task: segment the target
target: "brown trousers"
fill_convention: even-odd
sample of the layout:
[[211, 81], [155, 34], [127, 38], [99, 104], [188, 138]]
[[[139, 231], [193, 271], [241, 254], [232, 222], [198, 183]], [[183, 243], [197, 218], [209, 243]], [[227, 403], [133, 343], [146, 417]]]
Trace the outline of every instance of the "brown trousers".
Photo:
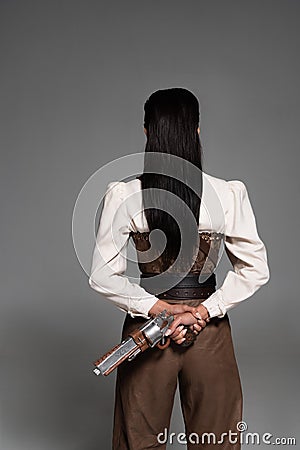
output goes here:
[[[112, 446], [112, 450], [127, 450], [166, 449], [167, 441], [171, 443], [169, 428], [175, 393], [178, 381], [182, 411], [185, 425], [185, 437], [187, 450], [206, 449], [240, 450], [237, 423], [242, 420], [242, 391], [237, 363], [234, 352], [229, 319], [227, 314], [222, 318], [212, 318], [205, 328], [199, 333], [195, 342], [189, 347], [183, 347], [172, 341], [168, 348], [161, 350], [156, 347], [147, 349], [144, 353], [139, 354], [132, 362], [124, 361], [117, 369]], [[128, 313], [123, 324], [122, 338], [126, 337], [130, 331], [140, 326], [146, 319], [139, 317], [132, 318]], [[183, 443], [184, 435], [178, 438], [173, 436], [173, 443]], [[200, 300], [193, 300], [188, 303], [194, 306], [199, 305]], [[215, 433], [208, 436], [203, 433]], [[230, 440], [227, 436], [232, 432]]]

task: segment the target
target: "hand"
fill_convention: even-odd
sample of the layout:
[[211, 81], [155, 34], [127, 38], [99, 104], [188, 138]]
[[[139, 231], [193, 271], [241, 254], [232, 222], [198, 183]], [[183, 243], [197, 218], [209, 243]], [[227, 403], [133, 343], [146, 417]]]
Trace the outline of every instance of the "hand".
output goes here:
[[186, 304], [179, 304], [181, 303], [174, 304], [170, 304], [164, 301], [159, 299], [147, 313], [151, 316], [155, 316], [162, 312], [165, 308], [167, 310], [168, 314], [174, 315], [174, 316], [178, 314], [182, 314], [186, 312], [189, 312], [197, 318], [197, 314], [199, 313], [197, 307], [193, 307]]
[[174, 320], [167, 331], [165, 336], [170, 336], [174, 341], [180, 344], [185, 340], [185, 335], [187, 332], [188, 327], [193, 330], [196, 335], [208, 324], [205, 320], [197, 318], [189, 312], [184, 313], [175, 315]]
[[[208, 312], [206, 308], [202, 305], [199, 305], [198, 309], [202, 318], [204, 319], [207, 324], [210, 320], [210, 317]], [[189, 328], [193, 330], [196, 335], [201, 331], [203, 327], [200, 324], [196, 323], [197, 324], [190, 325]]]
[[[208, 321], [209, 321], [209, 317], [208, 312], [203, 305], [201, 309], [200, 306], [196, 308], [198, 313], [202, 316], [201, 318], [195, 317], [195, 313], [187, 312], [182, 313], [174, 315], [174, 320], [167, 331], [166, 336], [170, 336], [172, 340], [174, 340], [177, 344], [181, 344], [185, 339], [185, 335], [187, 331], [187, 326], [193, 330], [196, 335], [206, 326]], [[205, 321], [202, 317], [207, 317]]]

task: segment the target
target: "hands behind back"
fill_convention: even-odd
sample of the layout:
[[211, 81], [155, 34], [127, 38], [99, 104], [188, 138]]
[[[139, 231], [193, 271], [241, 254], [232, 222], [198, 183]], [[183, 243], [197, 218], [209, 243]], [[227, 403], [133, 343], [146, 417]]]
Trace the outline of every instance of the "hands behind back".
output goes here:
[[162, 310], [166, 309], [168, 313], [174, 315], [174, 320], [170, 326], [168, 330], [166, 335], [173, 339], [177, 344], [181, 344], [185, 339], [186, 330], [187, 330], [186, 326], [188, 326], [197, 334], [204, 328], [209, 320], [209, 315], [207, 309], [202, 305], [195, 307], [190, 306], [186, 304], [170, 304], [162, 300], [158, 300], [149, 312], [150, 315], [154, 315], [159, 314]]

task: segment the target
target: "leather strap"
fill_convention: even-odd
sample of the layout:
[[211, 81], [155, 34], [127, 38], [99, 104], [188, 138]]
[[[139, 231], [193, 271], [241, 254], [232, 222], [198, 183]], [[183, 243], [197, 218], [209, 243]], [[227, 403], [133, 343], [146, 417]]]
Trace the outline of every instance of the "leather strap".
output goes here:
[[215, 289], [207, 287], [206, 288], [202, 287], [197, 287], [195, 288], [172, 288], [158, 295], [159, 298], [166, 299], [205, 299], [209, 297], [214, 291], [215, 293]]
[[[185, 277], [181, 279], [179, 277], [179, 282], [173, 287], [159, 294], [159, 298], [180, 299], [200, 299], [209, 297], [215, 290], [216, 286], [216, 277], [214, 273], [209, 276], [205, 281], [199, 282], [199, 273], [188, 273]], [[151, 277], [157, 275], [152, 273], [142, 273], [141, 276], [140, 285], [143, 286], [143, 279]], [[172, 281], [173, 282], [178, 278], [178, 274], [168, 274]], [[202, 280], [204, 277], [202, 275]], [[201, 281], [201, 275], [200, 278]]]

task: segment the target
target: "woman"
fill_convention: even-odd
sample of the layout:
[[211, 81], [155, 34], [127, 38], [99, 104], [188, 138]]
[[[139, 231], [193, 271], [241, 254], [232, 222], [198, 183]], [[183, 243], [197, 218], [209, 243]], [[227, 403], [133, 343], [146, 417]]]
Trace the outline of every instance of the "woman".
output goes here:
[[[157, 347], [147, 350], [132, 361], [125, 361], [117, 369], [112, 450], [139, 450], [153, 448], [165, 449], [176, 387], [178, 382], [188, 449], [217, 448], [239, 450], [240, 442], [231, 433], [238, 433], [237, 424], [242, 418], [242, 389], [232, 341], [230, 324], [227, 311], [254, 294], [269, 278], [266, 248], [258, 235], [255, 218], [245, 184], [238, 180], [226, 181], [203, 172], [199, 122], [199, 104], [197, 98], [183, 87], [155, 91], [145, 103], [144, 129], [147, 140], [145, 151], [144, 172], [134, 180], [111, 182], [107, 188], [93, 255], [90, 286], [111, 301], [126, 314], [122, 332], [122, 338], [164, 309], [174, 315], [174, 320], [168, 331], [171, 341], [169, 347], [163, 350]], [[140, 284], [132, 283], [123, 275], [127, 267], [126, 250], [130, 237], [135, 244], [141, 276]], [[215, 269], [219, 261], [222, 242], [234, 270], [228, 272], [221, 287], [216, 289]]]

